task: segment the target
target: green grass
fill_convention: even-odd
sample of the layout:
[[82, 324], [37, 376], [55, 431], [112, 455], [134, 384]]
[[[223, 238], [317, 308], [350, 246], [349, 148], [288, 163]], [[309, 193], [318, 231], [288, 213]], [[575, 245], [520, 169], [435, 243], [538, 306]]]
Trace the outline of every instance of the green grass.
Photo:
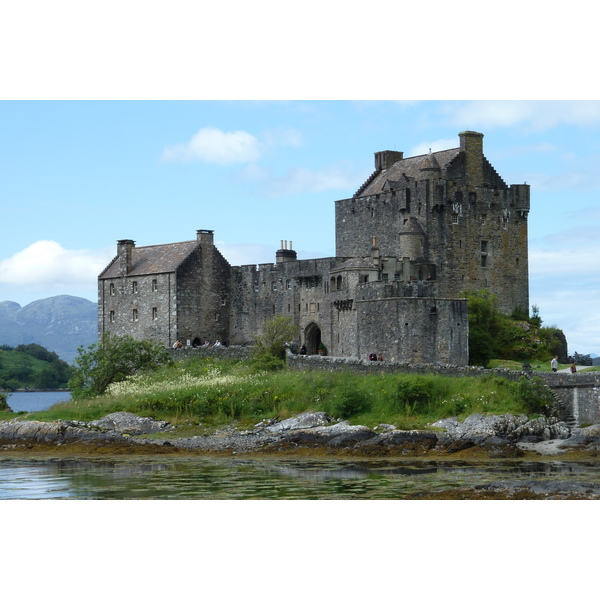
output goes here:
[[238, 425], [248, 426], [264, 419], [289, 417], [304, 411], [323, 411], [335, 417], [372, 427], [380, 423], [388, 423], [403, 429], [418, 429], [444, 417], [456, 416], [462, 419], [475, 412], [495, 414], [538, 413], [547, 399], [534, 384], [524, 381], [517, 383], [492, 375], [485, 377], [446, 377], [439, 375], [414, 375], [392, 374], [359, 375], [354, 373], [301, 372], [284, 369], [277, 371], [257, 371], [252, 361], [222, 361], [194, 359], [129, 379], [110, 387], [102, 396], [59, 404], [45, 412], [32, 414], [26, 418], [50, 421], [60, 419], [89, 421], [116, 411], [129, 411], [142, 416], [150, 416], [176, 424], [216, 426], [235, 421]]
[[[493, 359], [489, 361], [488, 368], [502, 368], [520, 371], [522, 370], [523, 361], [516, 361], [501, 359]], [[541, 361], [533, 360], [528, 362], [531, 365], [532, 371], [549, 372], [551, 371], [551, 366], [550, 361]], [[559, 364], [559, 369], [568, 368], [569, 364]]]

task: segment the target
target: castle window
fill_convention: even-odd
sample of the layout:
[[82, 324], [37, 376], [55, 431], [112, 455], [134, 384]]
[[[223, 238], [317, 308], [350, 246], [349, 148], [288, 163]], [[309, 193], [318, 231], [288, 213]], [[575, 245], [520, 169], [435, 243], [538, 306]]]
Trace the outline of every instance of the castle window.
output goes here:
[[481, 223], [483, 224], [487, 223], [486, 222], [487, 215], [486, 214], [482, 214], [481, 217]]
[[286, 281], [286, 288], [287, 290], [291, 290], [292, 288], [291, 281], [292, 280], [288, 279]]
[[277, 284], [276, 282], [272, 282], [272, 291], [277, 291]]
[[387, 284], [388, 282], [389, 277], [387, 273], [383, 273], [382, 276], [382, 278], [383, 282]]
[[457, 214], [452, 214], [452, 224], [458, 224], [459, 220], [459, 215]]
[[109, 321], [110, 323], [114, 323], [115, 321], [115, 311], [110, 311], [109, 314]]
[[132, 284], [132, 293], [136, 294], [138, 291], [138, 283], [137, 281], [133, 281]]
[[369, 207], [370, 211], [370, 216], [373, 217], [375, 216], [375, 211], [374, 207]]
[[152, 320], [156, 321], [158, 318], [158, 309], [157, 307], [153, 307], [152, 310]]
[[256, 292], [256, 294], [259, 290], [259, 287], [257, 283], [255, 286], [254, 284], [254, 292]]
[[133, 322], [137, 322], [138, 320], [138, 309], [133, 309], [132, 314], [132, 318]]
[[109, 294], [110, 296], [114, 296], [115, 294], [115, 287], [114, 283], [110, 283], [109, 286]]
[[158, 290], [158, 284], [157, 279], [153, 279], [152, 282], [152, 292], [157, 292]]
[[481, 267], [487, 268], [488, 264], [488, 242], [483, 240], [482, 240], [480, 244], [481, 250]]
[[337, 290], [342, 290], [342, 277], [340, 274], [337, 278]]

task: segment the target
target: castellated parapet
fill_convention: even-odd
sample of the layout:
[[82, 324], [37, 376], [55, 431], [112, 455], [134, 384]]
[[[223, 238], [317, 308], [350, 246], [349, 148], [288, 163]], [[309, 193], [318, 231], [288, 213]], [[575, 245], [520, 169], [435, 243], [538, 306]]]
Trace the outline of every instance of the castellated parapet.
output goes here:
[[308, 354], [316, 354], [323, 345], [330, 356], [361, 358], [372, 352], [382, 352], [385, 361], [466, 365], [468, 361], [468, 308], [462, 293], [486, 288], [497, 295], [503, 312], [529, 307], [528, 280], [527, 221], [530, 205], [529, 185], [522, 184], [507, 186], [483, 154], [483, 134], [469, 131], [459, 133], [459, 147], [405, 159], [403, 152], [387, 151], [375, 153], [375, 171], [351, 198], [336, 201], [336, 257], [299, 260], [291, 242], [283, 239], [272, 264], [231, 266], [214, 245], [213, 230], [200, 229], [193, 241], [138, 248], [132, 240], [119, 240], [116, 257], [99, 276], [99, 331], [152, 339], [170, 346], [178, 339], [190, 345], [218, 340], [229, 345], [251, 345], [267, 320], [278, 314], [291, 318], [296, 327], [298, 347], [305, 345]]

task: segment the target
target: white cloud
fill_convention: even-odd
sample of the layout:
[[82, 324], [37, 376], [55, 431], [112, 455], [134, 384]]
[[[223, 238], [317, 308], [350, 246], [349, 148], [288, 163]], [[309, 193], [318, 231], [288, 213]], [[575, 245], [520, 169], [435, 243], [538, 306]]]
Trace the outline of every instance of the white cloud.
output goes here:
[[544, 324], [557, 326], [565, 333], [570, 351], [577, 351], [581, 353], [600, 352], [600, 318], [597, 308], [600, 303], [600, 263], [593, 258], [600, 253], [600, 241], [593, 235], [595, 227], [589, 227], [562, 232], [544, 239], [544, 245], [531, 245], [529, 252], [530, 303], [538, 305]]
[[161, 158], [162, 162], [206, 162], [218, 164], [254, 163], [261, 158], [266, 150], [276, 147], [297, 147], [302, 145], [302, 133], [293, 129], [274, 129], [263, 132], [259, 138], [245, 131], [238, 130], [230, 132], [225, 132], [215, 127], [206, 127], [201, 129], [187, 142], [165, 147]]
[[563, 124], [582, 127], [600, 125], [600, 101], [474, 101], [449, 103], [444, 106], [444, 110], [448, 112], [455, 123], [467, 129], [522, 126], [532, 130], [545, 130]]
[[363, 183], [367, 176], [359, 175], [354, 171], [337, 166], [332, 166], [321, 171], [315, 171], [302, 167], [297, 167], [290, 170], [283, 176], [271, 179], [267, 182], [272, 196], [282, 196], [291, 195], [304, 192], [320, 192], [330, 190], [336, 190], [349, 188], [353, 190]]
[[98, 275], [107, 265], [114, 256], [114, 249], [106, 249], [98, 251], [86, 250], [67, 250], [54, 240], [40, 240], [9, 258], [0, 261], [0, 288], [6, 293], [15, 290], [35, 291], [40, 290], [65, 291], [83, 288], [96, 289]]
[[200, 161], [221, 164], [226, 164], [250, 162], [257, 160], [261, 155], [260, 143], [254, 136], [244, 131], [225, 132], [213, 127], [206, 127], [197, 132], [188, 142], [166, 147], [163, 152], [161, 159], [166, 162], [185, 162]]

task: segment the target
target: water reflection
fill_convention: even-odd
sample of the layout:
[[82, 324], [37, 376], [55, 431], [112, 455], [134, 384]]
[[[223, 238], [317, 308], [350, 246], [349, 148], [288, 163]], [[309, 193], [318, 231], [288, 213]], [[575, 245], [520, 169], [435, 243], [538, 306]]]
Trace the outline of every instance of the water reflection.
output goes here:
[[435, 491], [455, 489], [473, 489], [488, 485], [498, 488], [522, 485], [536, 486], [540, 490], [549, 489], [553, 491], [587, 489], [600, 493], [600, 471], [595, 463], [574, 463], [558, 461], [536, 462], [504, 462], [480, 464], [457, 462], [375, 460], [371, 461], [243, 459], [209, 458], [126, 458], [82, 460], [76, 459], [13, 459], [2, 457], [0, 461], [0, 499], [404, 499]]

